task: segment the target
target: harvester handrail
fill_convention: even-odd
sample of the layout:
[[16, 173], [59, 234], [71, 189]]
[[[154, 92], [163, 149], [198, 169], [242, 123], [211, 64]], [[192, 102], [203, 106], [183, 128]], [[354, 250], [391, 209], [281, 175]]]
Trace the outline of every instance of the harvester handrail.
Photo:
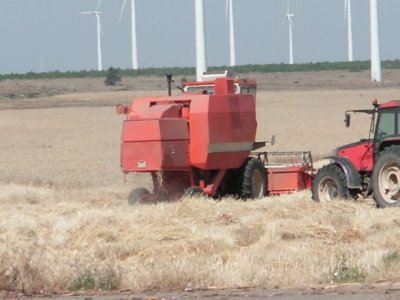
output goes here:
[[[273, 166], [279, 167], [283, 166], [286, 167], [297, 166], [306, 168], [306, 170], [312, 172], [313, 170], [313, 163], [312, 158], [311, 151], [278, 151], [272, 152], [262, 151], [260, 152], [252, 152], [251, 155], [261, 160], [263, 164], [267, 167], [275, 167]], [[284, 158], [286, 157], [288, 159], [284, 159], [278, 163], [271, 162], [272, 157], [277, 157]], [[294, 158], [296, 162], [288, 162], [291, 160], [293, 161]]]

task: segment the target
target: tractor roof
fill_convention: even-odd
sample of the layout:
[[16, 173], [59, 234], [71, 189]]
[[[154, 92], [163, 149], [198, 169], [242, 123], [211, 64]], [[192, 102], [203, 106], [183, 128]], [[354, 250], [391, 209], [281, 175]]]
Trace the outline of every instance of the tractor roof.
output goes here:
[[391, 108], [400, 107], [400, 100], [391, 100], [393, 101], [384, 102], [386, 103], [379, 104], [379, 108], [382, 109]]

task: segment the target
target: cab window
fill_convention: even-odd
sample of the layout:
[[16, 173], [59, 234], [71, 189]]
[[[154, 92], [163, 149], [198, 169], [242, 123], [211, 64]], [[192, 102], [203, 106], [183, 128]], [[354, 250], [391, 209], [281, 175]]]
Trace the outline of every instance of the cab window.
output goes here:
[[386, 110], [388, 111], [384, 111], [380, 112], [379, 118], [376, 130], [376, 136], [377, 140], [381, 140], [385, 138], [390, 136], [394, 136], [398, 134], [397, 126], [395, 126], [396, 122], [396, 117], [395, 110]]
[[254, 86], [246, 85], [242, 85], [239, 90], [240, 92], [240, 94], [251, 94], [255, 95], [256, 93], [256, 87]]

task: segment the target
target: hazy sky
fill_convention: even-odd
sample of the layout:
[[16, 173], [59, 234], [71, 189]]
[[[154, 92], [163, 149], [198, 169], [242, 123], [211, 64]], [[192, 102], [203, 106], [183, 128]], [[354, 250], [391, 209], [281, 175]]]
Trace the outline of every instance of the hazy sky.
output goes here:
[[[97, 69], [96, 34], [96, 17], [80, 15], [81, 11], [95, 10], [98, 0], [0, 0], [0, 35], [1, 39], [0, 56], [0, 73], [23, 73], [31, 71], [37, 72], [41, 71], [41, 57], [43, 57], [43, 71], [61, 71], [91, 69]], [[158, 67], [195, 66], [194, 21], [194, 0], [136, 0], [139, 62], [140, 67]], [[288, 63], [288, 26], [284, 23], [288, 2], [284, 0], [234, 0], [237, 54], [237, 64]], [[290, 8], [295, 15], [294, 22], [294, 62], [343, 61], [347, 59], [347, 42], [343, 0], [290, 0]], [[102, 17], [103, 67], [107, 68], [111, 66], [125, 69], [131, 67], [130, 48], [130, 25], [129, 6], [120, 22], [119, 15], [123, 0], [103, 0], [100, 9], [103, 13]], [[206, 29], [207, 58], [209, 67], [229, 64], [228, 28], [225, 16], [225, 0], [204, 0]], [[400, 0], [378, 0], [380, 23], [381, 59], [400, 59]], [[369, 0], [352, 0], [353, 16], [354, 56], [356, 60], [369, 60]]]

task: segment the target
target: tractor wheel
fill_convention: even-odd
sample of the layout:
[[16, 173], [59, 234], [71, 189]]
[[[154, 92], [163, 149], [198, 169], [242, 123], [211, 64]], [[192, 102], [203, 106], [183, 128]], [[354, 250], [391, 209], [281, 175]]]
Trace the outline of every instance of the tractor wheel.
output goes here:
[[396, 207], [400, 206], [400, 146], [392, 146], [383, 151], [378, 158], [373, 171], [372, 177], [373, 197], [377, 204], [377, 206], [382, 208], [389, 207]]
[[201, 196], [204, 196], [204, 192], [203, 191], [200, 187], [196, 186], [194, 186], [187, 188], [184, 192], [184, 196], [189, 198], [193, 198]]
[[329, 202], [339, 198], [346, 199], [350, 197], [350, 192], [347, 186], [346, 177], [342, 169], [336, 165], [332, 164], [323, 167], [318, 171], [313, 181], [312, 188], [312, 199], [317, 202]]
[[146, 188], [140, 187], [138, 188], [136, 188], [131, 191], [128, 197], [128, 204], [131, 205], [138, 203], [142, 203], [144, 197], [150, 194], [150, 193]]
[[259, 159], [255, 158], [249, 158], [246, 162], [242, 169], [241, 197], [245, 198], [261, 198], [265, 197], [266, 191], [266, 176], [265, 169], [263, 163]]

